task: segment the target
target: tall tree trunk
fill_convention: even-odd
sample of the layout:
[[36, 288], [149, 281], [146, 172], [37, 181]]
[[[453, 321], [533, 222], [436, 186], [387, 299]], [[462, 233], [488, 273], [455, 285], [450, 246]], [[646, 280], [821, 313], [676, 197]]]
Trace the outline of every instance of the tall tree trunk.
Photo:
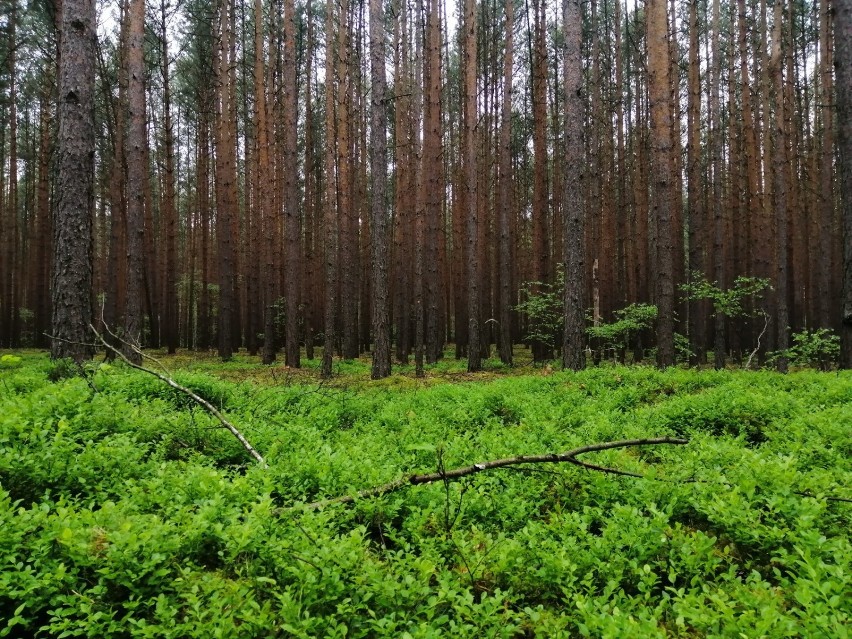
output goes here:
[[342, 345], [342, 355], [344, 359], [358, 358], [358, 272], [357, 263], [358, 229], [354, 197], [354, 174], [352, 113], [354, 89], [353, 71], [352, 4], [347, 0], [343, 0], [340, 6], [337, 30], [337, 48], [335, 52], [335, 78], [338, 83], [336, 97], [336, 120], [338, 183], [338, 199], [337, 203], [339, 230], [338, 237], [339, 247], [340, 293]]
[[[844, 11], [844, 0], [835, 0], [833, 13], [828, 0], [819, 0], [820, 17], [819, 22], [820, 91], [820, 118], [822, 122], [822, 144], [819, 161], [819, 203], [817, 216], [819, 228], [818, 262], [819, 304], [816, 326], [829, 327], [835, 324], [835, 318], [831, 316], [831, 300], [835, 296], [831, 284], [831, 252], [829, 248], [834, 244], [834, 215], [836, 202], [834, 191], [834, 111], [838, 112], [838, 130], [848, 125], [834, 106], [832, 68], [838, 75], [838, 81], [842, 72], [842, 62], [838, 59], [851, 47], [849, 40], [843, 40], [843, 33], [839, 27], [837, 15]], [[835, 20], [834, 41], [837, 51], [832, 51], [831, 40], [831, 30], [832, 12]], [[838, 86], [837, 99], [843, 90]]]
[[414, 339], [415, 373], [417, 377], [424, 377], [425, 341], [424, 268], [425, 206], [424, 184], [425, 184], [420, 125], [423, 112], [423, 57], [425, 53], [421, 45], [424, 41], [423, 16], [423, 1], [416, 3], [414, 18], [415, 31], [414, 40], [417, 44], [414, 60], [413, 103], [410, 115], [413, 138], [411, 161], [412, 189], [414, 217], [414, 279], [413, 283], [414, 301]]
[[[756, 237], [756, 275], [772, 280], [775, 276], [776, 263], [776, 221], [773, 214], [774, 182], [773, 176], [774, 168], [772, 160], [776, 151], [773, 145], [771, 114], [771, 74], [769, 53], [768, 0], [759, 0], [759, 54], [755, 56], [755, 64], [759, 64], [758, 103], [760, 107], [759, 129], [761, 134], [763, 182], [762, 203]], [[759, 363], [763, 362], [767, 352], [775, 350], [777, 311], [777, 302], [775, 291], [767, 289], [758, 305], [764, 317], [756, 319], [755, 326], [756, 338], [763, 332], [758, 353]], [[762, 328], [765, 321], [765, 332]]]
[[397, 0], [395, 14], [395, 67], [394, 71], [396, 100], [394, 129], [395, 135], [394, 155], [395, 175], [393, 234], [393, 256], [394, 284], [393, 317], [396, 328], [396, 358], [401, 363], [407, 363], [410, 351], [411, 303], [411, 261], [412, 253], [410, 249], [411, 229], [414, 219], [411, 209], [413, 205], [412, 190], [413, 177], [411, 172], [412, 162], [411, 99], [411, 83], [408, 8], [408, 3]]
[[510, 309], [512, 304], [511, 289], [511, 241], [512, 188], [513, 180], [511, 150], [513, 81], [514, 23], [514, 0], [504, 0], [505, 20], [505, 35], [503, 70], [503, 97], [500, 130], [499, 169], [498, 185], [499, 193], [498, 207], [499, 223], [499, 301], [498, 305], [499, 321], [499, 357], [504, 364], [511, 366], [513, 362]]
[[[701, 93], [700, 76], [698, 0], [692, 0], [689, 5], [689, 61], [688, 84], [687, 137], [687, 178], [688, 182], [687, 205], [689, 220], [689, 261], [690, 279], [693, 273], [700, 273], [706, 276], [705, 253], [705, 214], [701, 189], [703, 178], [701, 168]], [[706, 304], [695, 301], [689, 305], [689, 333], [692, 351], [696, 354], [693, 362], [700, 365], [706, 361], [705, 349], [706, 345]]]
[[[243, 122], [243, 145], [242, 195], [243, 211], [241, 221], [240, 262], [242, 270], [239, 276], [243, 283], [243, 292], [241, 310], [243, 335], [247, 353], [252, 356], [257, 355], [259, 348], [258, 335], [261, 327], [262, 305], [260, 289], [260, 281], [262, 266], [261, 259], [262, 251], [255, 248], [261, 245], [260, 223], [261, 217], [258, 209], [259, 191], [257, 168], [257, 158], [259, 154], [254, 110], [257, 102], [257, 96], [252, 100], [254, 79], [248, 70], [249, 36], [253, 39], [256, 33], [250, 34], [246, 22], [246, 11], [245, 2], [240, 6], [241, 46], [243, 52], [241, 82], [241, 111], [240, 116]], [[249, 101], [253, 111], [249, 112]]]
[[228, 187], [228, 198], [230, 205], [230, 232], [228, 240], [230, 248], [230, 280], [232, 288], [231, 299], [232, 312], [231, 317], [231, 347], [237, 351], [242, 343], [242, 302], [243, 292], [240, 285], [242, 271], [241, 248], [241, 217], [240, 212], [238, 151], [239, 145], [237, 98], [238, 100], [237, 71], [238, 64], [236, 51], [237, 43], [237, 5], [236, 0], [226, 0], [229, 6], [228, 41], [228, 62], [227, 71], [228, 81], [226, 131], [228, 142], [225, 147], [227, 154], [226, 162], [228, 177], [226, 182]]
[[852, 368], [852, 44], [852, 0], [835, 0], [835, 41], [837, 45], [835, 53], [837, 121], [838, 147], [840, 154], [840, 185], [842, 216], [842, 229], [844, 241], [843, 270], [843, 296], [840, 367], [847, 369]]
[[11, 257], [12, 250], [10, 245], [13, 235], [4, 229], [12, 227], [12, 222], [7, 219], [8, 211], [5, 205], [5, 196], [6, 186], [5, 179], [6, 173], [5, 169], [6, 159], [6, 108], [5, 99], [0, 102], [0, 222], [4, 230], [0, 237], [0, 346], [6, 341], [8, 328], [6, 320], [7, 316], [7, 305], [11, 309], [11, 302], [7, 301], [11, 295], [11, 291], [6, 288], [11, 286], [11, 280], [7, 280], [6, 273], [12, 274]]
[[680, 300], [677, 294], [678, 288], [685, 280], [685, 248], [683, 238], [684, 221], [683, 192], [683, 158], [681, 118], [680, 63], [676, 13], [677, 9], [676, 0], [669, 0], [669, 23], [670, 81], [672, 136], [673, 149], [672, 154], [672, 216], [671, 229], [673, 252], [673, 288], [675, 292], [674, 307], [674, 325], [676, 330], [686, 331], [687, 306]]
[[[39, 110], [39, 128], [38, 177], [36, 194], [35, 249], [32, 265], [34, 284], [32, 291], [34, 299], [34, 322], [33, 326], [34, 338], [34, 346], [42, 348], [48, 344], [46, 337], [50, 321], [50, 239], [52, 234], [50, 210], [50, 159], [53, 154], [54, 144], [52, 125], [52, 101], [47, 88], [43, 87], [41, 92]], [[54, 79], [46, 74], [47, 78]]]
[[[160, 347], [161, 334], [160, 329], [160, 301], [159, 296], [160, 246], [156, 239], [156, 224], [158, 220], [154, 217], [159, 207], [155, 209], [154, 202], [159, 200], [159, 192], [154, 192], [154, 184], [151, 173], [150, 148], [146, 140], [143, 163], [144, 174], [141, 179], [144, 185], [143, 208], [144, 231], [142, 244], [143, 248], [143, 303], [142, 307], [143, 319], [143, 338], [144, 336], [144, 318], [147, 313], [149, 329], [148, 337], [151, 344], [156, 348]], [[156, 126], [151, 117], [151, 123], [146, 122], [146, 126], [155, 130]], [[147, 113], [147, 91], [143, 107]]]
[[[549, 276], [547, 232], [548, 202], [548, 169], [546, 131], [547, 120], [546, 109], [547, 64], [545, 0], [533, 0], [534, 27], [531, 64], [534, 167], [532, 213], [532, 258], [534, 267], [533, 276], [535, 282], [548, 282]], [[532, 345], [535, 362], [550, 359], [552, 354], [546, 345], [537, 341]], [[533, 287], [534, 294], [538, 292], [538, 286]]]
[[[756, 129], [750, 77], [748, 64], [750, 59], [746, 7], [745, 0], [738, 0], [738, 34], [740, 62], [740, 83], [742, 94], [741, 111], [745, 160], [746, 180], [744, 185], [747, 224], [744, 225], [746, 230], [744, 246], [748, 248], [743, 256], [743, 263], [749, 265], [745, 270], [751, 275], [759, 275], [756, 269], [755, 250], [757, 228], [761, 216], [760, 183], [760, 160], [758, 156], [758, 137]], [[747, 336], [737, 332], [736, 342], [746, 344]]]
[[[744, 187], [747, 183], [744, 138], [744, 129], [741, 109], [742, 95], [747, 87], [740, 86], [738, 68], [739, 54], [734, 32], [731, 32], [727, 55], [728, 59], [728, 110], [731, 115], [727, 135], [730, 141], [729, 160], [727, 165], [728, 171], [729, 214], [726, 221], [725, 240], [726, 245], [724, 274], [726, 282], [732, 282], [742, 272], [743, 257], [749, 253], [746, 239], [748, 235], [748, 204], [744, 198]], [[726, 351], [733, 352], [738, 359], [741, 350], [739, 344], [739, 333], [733, 329], [730, 323], [723, 319], [724, 331], [720, 341], [724, 344], [727, 340]], [[738, 9], [736, 3], [729, 3], [729, 25], [736, 25]], [[710, 317], [710, 302], [705, 300], [705, 316]], [[721, 320], [714, 317], [714, 334], [716, 323]]]
[[276, 359], [275, 327], [276, 301], [276, 281], [274, 263], [275, 224], [277, 216], [273, 214], [270, 204], [270, 182], [269, 131], [267, 114], [266, 73], [264, 62], [264, 24], [262, 0], [254, 0], [254, 47], [255, 51], [254, 70], [254, 123], [257, 141], [256, 166], [257, 183], [256, 208], [259, 213], [260, 244], [254, 247], [261, 255], [265, 273], [263, 297], [264, 321], [264, 341], [262, 351], [262, 363], [269, 365]]
[[314, 334], [318, 313], [318, 301], [321, 297], [319, 283], [316, 276], [317, 242], [321, 204], [321, 194], [318, 187], [315, 141], [315, 133], [312, 89], [313, 85], [313, 59], [314, 41], [312, 0], [307, 0], [305, 8], [306, 32], [305, 59], [305, 180], [304, 199], [305, 203], [304, 226], [304, 291], [311, 291], [312, 295], [306, 295], [304, 301], [304, 333], [306, 358], [314, 360]]
[[563, 260], [565, 265], [564, 304], [564, 328], [562, 350], [562, 363], [564, 368], [581, 371], [585, 366], [585, 252], [583, 227], [585, 220], [583, 193], [585, 174], [584, 170], [583, 115], [584, 107], [582, 93], [583, 78], [582, 63], [582, 14], [580, 0], [563, 0], [565, 42], [563, 68], [565, 92], [565, 143], [563, 214]]
[[[452, 168], [453, 191], [452, 210], [452, 239], [453, 295], [455, 358], [460, 359], [466, 356], [468, 344], [468, 326], [469, 322], [467, 293], [466, 224], [466, 214], [467, 208], [464, 164], [465, 160], [463, 147], [466, 134], [463, 121], [465, 81], [464, 73], [459, 73], [457, 79], [457, 90], [459, 97], [456, 107], [451, 113], [458, 112], [458, 124], [455, 130], [454, 140], [459, 148], [454, 158], [455, 164]], [[457, 30], [457, 39], [462, 59], [464, 56], [464, 24], [459, 24]]]
[[335, 67], [334, 62], [335, 50], [332, 37], [335, 27], [339, 28], [343, 25], [336, 24], [334, 13], [334, 4], [327, 3], [325, 7], [326, 15], [325, 86], [325, 199], [325, 297], [324, 344], [321, 373], [324, 378], [329, 378], [332, 374], [332, 370], [336, 331], [335, 327], [336, 317], [338, 274], [338, 213], [337, 182], [335, 172], [335, 160], [339, 143], [335, 135]]
[[165, 295], [163, 331], [165, 343], [169, 353], [174, 353], [177, 349], [179, 337], [179, 325], [177, 287], [178, 273], [177, 238], [178, 230], [174, 152], [174, 137], [171, 108], [170, 77], [167, 22], [167, 11], [168, 5], [165, 0], [161, 0], [160, 10], [161, 16], [161, 44], [163, 95], [163, 129], [165, 153], [163, 184], [164, 195], [161, 214], [164, 218], [165, 234]]
[[421, 176], [423, 192], [424, 220], [424, 296], [426, 361], [432, 365], [438, 360], [443, 339], [439, 339], [440, 309], [439, 272], [440, 267], [438, 245], [442, 213], [442, 183], [443, 161], [441, 115], [441, 27], [439, 19], [439, 0], [426, 0], [425, 49], [423, 59], [423, 143]]
[[233, 36], [230, 18], [230, 0], [222, 0], [219, 19], [219, 44], [216, 63], [217, 77], [215, 148], [216, 154], [215, 179], [216, 185], [216, 232], [218, 259], [219, 300], [218, 323], [218, 352], [221, 359], [225, 362], [232, 357], [233, 351], [235, 308], [234, 310], [235, 272], [232, 220], [237, 210], [233, 198], [236, 176], [234, 161], [236, 141], [233, 136], [233, 128], [230, 121], [232, 117], [231, 82], [229, 68], [232, 63], [230, 56], [231, 49], [230, 40]]
[[94, 119], [95, 52], [95, 3], [90, 0], [63, 0], [60, 25], [58, 159], [57, 196], [54, 220], [52, 279], [52, 338], [51, 355], [53, 359], [69, 357], [80, 363], [93, 355], [90, 331], [92, 283], [92, 220], [94, 201], [93, 185], [95, 140]]
[[362, 8], [359, 17], [359, 71], [357, 81], [357, 161], [357, 209], [360, 222], [359, 242], [360, 286], [358, 339], [360, 352], [368, 352], [371, 348], [372, 299], [372, 214], [370, 192], [368, 137], [370, 126], [371, 110], [368, 106], [372, 99], [368, 92], [368, 81], [370, 58], [368, 35], [365, 30], [366, 16]]
[[[209, 161], [210, 153], [209, 128], [209, 121], [205, 112], [201, 111], [198, 134], [196, 171], [198, 188], [198, 207], [200, 222], [200, 252], [201, 256], [200, 275], [201, 290], [199, 298], [197, 349], [206, 351], [210, 348], [211, 338], [210, 331], [211, 325], [210, 310], [210, 275], [209, 271], [210, 261], [209, 255], [210, 241], [210, 190]], [[199, 91], [199, 100], [210, 91]]]
[[477, 127], [477, 84], [476, 80], [477, 62], [477, 31], [476, 0], [464, 0], [464, 87], [465, 91], [464, 128], [464, 172], [466, 184], [467, 248], [467, 273], [469, 326], [468, 331], [468, 372], [475, 372], [481, 370], [480, 312], [480, 269], [478, 244], [479, 228], [477, 190], [477, 157], [475, 144]]
[[[109, 268], [112, 275], [108, 280], [107, 295], [104, 305], [102, 319], [111, 331], [116, 329], [126, 307], [127, 258], [126, 233], [127, 193], [126, 187], [127, 171], [126, 158], [127, 108], [128, 72], [127, 66], [128, 4], [126, 0], [120, 2], [120, 27], [117, 54], [118, 96], [115, 105], [115, 118], [113, 142], [111, 189], [110, 203], [111, 209], [109, 259]], [[109, 350], [107, 357], [114, 357], [113, 353]]]
[[296, 21], [294, 0], [284, 0], [284, 62], [283, 66], [284, 114], [284, 191], [283, 195], [286, 250], [285, 326], [285, 362], [287, 366], [298, 368], [300, 364], [300, 344], [298, 332], [299, 321], [300, 267], [300, 219], [298, 203], [299, 195], [297, 135], [297, 97], [298, 91], [296, 79]]
[[[720, 40], [720, 0], [713, 0], [712, 9], [712, 57], [709, 107], [710, 127], [710, 164], [712, 189], [713, 237], [713, 276], [718, 286], [724, 288], [726, 284], [724, 268], [724, 226], [722, 192], [722, 143], [720, 92], [721, 72], [723, 57]], [[718, 370], [725, 367], [725, 321], [722, 313], [716, 313], [714, 320], [714, 365]]]
[[372, 192], [371, 227], [372, 331], [373, 345], [371, 378], [376, 379], [387, 377], [391, 371], [390, 333], [388, 295], [388, 257], [387, 234], [388, 223], [386, 190], [387, 174], [387, 135], [385, 58], [385, 21], [383, 0], [370, 0], [371, 107], [371, 186]]
[[[599, 325], [602, 318], [600, 298], [600, 275], [603, 199], [603, 189], [605, 178], [603, 174], [602, 152], [603, 140], [608, 133], [604, 126], [602, 111], [603, 105], [601, 74], [601, 54], [598, 0], [590, 0], [589, 5], [590, 42], [591, 56], [589, 74], [590, 78], [588, 87], [587, 122], [591, 134], [588, 138], [588, 159], [594, 178], [587, 183], [587, 201], [589, 212], [584, 221], [584, 230], [587, 254], [586, 265], [591, 305], [593, 326]], [[595, 352], [598, 357], [601, 350], [596, 348]]]
[[657, 332], [658, 346], [657, 357], [659, 366], [664, 368], [674, 364], [674, 343], [673, 326], [674, 320], [673, 251], [672, 205], [674, 181], [672, 155], [671, 97], [670, 90], [667, 22], [666, 17], [667, 9], [665, 0], [648, 0], [646, 8], [649, 80], [649, 102], [651, 118], [651, 166], [653, 178], [652, 198], [657, 232], [657, 263], [656, 296], [658, 311]]
[[128, 85], [129, 126], [126, 140], [127, 144], [125, 154], [128, 168], [127, 236], [127, 282], [126, 291], [124, 348], [125, 356], [136, 364], [141, 364], [141, 355], [137, 349], [141, 344], [143, 324], [144, 265], [145, 213], [146, 175], [146, 149], [147, 145], [144, 73], [144, 40], [145, 0], [129, 0], [127, 65]]
[[788, 362], [784, 352], [788, 347], [788, 325], [789, 321], [787, 301], [788, 285], [787, 258], [788, 246], [787, 232], [788, 226], [788, 186], [786, 178], [787, 168], [785, 129], [785, 114], [783, 72], [784, 58], [783, 42], [784, 38], [783, 15], [783, 3], [779, 0], [775, 1], [770, 66], [773, 85], [772, 89], [773, 113], [771, 124], [774, 150], [773, 163], [773, 183], [774, 205], [777, 228], [775, 287], [777, 322], [777, 348], [782, 354], [777, 361], [777, 369], [781, 372], [786, 372]]
[[[3, 342], [12, 349], [19, 346], [20, 292], [22, 277], [20, 266], [21, 235], [18, 190], [18, 137], [16, 53], [18, 44], [16, 40], [17, 0], [11, 0], [9, 11], [7, 28], [8, 46], [7, 58], [9, 91], [8, 100], [9, 152], [9, 186], [6, 204], [8, 223], [6, 231], [9, 235], [7, 262], [8, 266], [3, 276], [5, 306], [2, 321]], [[4, 166], [0, 164], [0, 172]]]
[[618, 195], [616, 218], [617, 241], [616, 272], [616, 288], [618, 307], [626, 307], [629, 302], [628, 288], [627, 243], [627, 217], [628, 213], [627, 190], [627, 170], [625, 147], [625, 111], [623, 95], [624, 87], [623, 32], [624, 25], [621, 0], [616, 0], [614, 4], [615, 54], [615, 94], [614, 98], [616, 113], [616, 170]]

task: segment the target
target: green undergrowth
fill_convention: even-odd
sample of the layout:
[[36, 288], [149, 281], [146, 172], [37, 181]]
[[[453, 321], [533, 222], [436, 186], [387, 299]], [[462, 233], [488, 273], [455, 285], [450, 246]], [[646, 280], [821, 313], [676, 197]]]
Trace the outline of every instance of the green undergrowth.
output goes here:
[[[270, 467], [261, 469], [213, 418], [156, 379], [120, 365], [87, 364], [82, 375], [59, 375], [45, 356], [29, 353], [0, 372], [0, 637], [847, 637], [852, 603], [850, 528], [852, 468], [852, 374], [807, 372], [789, 374], [602, 367], [575, 373], [538, 369], [504, 375], [496, 366], [481, 376], [465, 374], [449, 362], [421, 382], [406, 373], [373, 384], [355, 362], [350, 378], [324, 384], [311, 374], [261, 368], [245, 358], [221, 366], [204, 359], [164, 358], [173, 375], [223, 411], [265, 457]], [[599, 441], [660, 436], [686, 436], [689, 445], [636, 448], [589, 454], [583, 460], [645, 475], [627, 478], [556, 463], [492, 471], [451, 483], [412, 487], [374, 499], [310, 510], [301, 505], [391, 481], [407, 473], [434, 471], [501, 457], [556, 452]]]

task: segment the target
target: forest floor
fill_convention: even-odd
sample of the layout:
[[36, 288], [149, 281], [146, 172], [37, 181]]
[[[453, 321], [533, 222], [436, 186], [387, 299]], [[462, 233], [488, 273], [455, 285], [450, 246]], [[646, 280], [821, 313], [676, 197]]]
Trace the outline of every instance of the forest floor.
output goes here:
[[[527, 351], [517, 351], [523, 365], [510, 370], [489, 359], [483, 373], [467, 374], [464, 361], [447, 358], [416, 379], [412, 368], [396, 368], [392, 378], [370, 381], [368, 359], [339, 363], [333, 381], [320, 380], [317, 359], [298, 371], [241, 354], [224, 365], [210, 355], [154, 353], [172, 377], [216, 406], [264, 456], [268, 467], [257, 464], [215, 418], [157, 378], [118, 364], [91, 363], [80, 372], [33, 350], [0, 355], [0, 637], [636, 637], [848, 637], [852, 608], [852, 373], [714, 371], [606, 365], [576, 373], [530, 364]], [[590, 453], [582, 461], [642, 476], [624, 476], [561, 462], [517, 465], [317, 508], [310, 504], [378, 486], [413, 473], [432, 473], [506, 457], [555, 453], [598, 442], [662, 437], [689, 439], [686, 445], [636, 446]]]

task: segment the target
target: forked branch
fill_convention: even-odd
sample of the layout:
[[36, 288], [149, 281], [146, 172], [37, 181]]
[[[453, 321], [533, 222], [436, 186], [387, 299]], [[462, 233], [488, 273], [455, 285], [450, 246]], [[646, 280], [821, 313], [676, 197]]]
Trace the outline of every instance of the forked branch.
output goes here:
[[[158, 378], [164, 383], [187, 396], [218, 420], [224, 428], [230, 431], [248, 453], [263, 467], [267, 467], [265, 460], [240, 431], [223, 416], [219, 410], [209, 402], [188, 388], [183, 386], [164, 374], [134, 363], [122, 353], [120, 349], [110, 344], [90, 323], [90, 328], [102, 345], [112, 352], [129, 366]], [[141, 355], [147, 357], [142, 351], [135, 346], [126, 342], [113, 333], [104, 325], [107, 332], [112, 338], [131, 347]], [[155, 359], [148, 357], [158, 363]]]
[[560, 453], [521, 456], [485, 461], [454, 469], [422, 474], [410, 474], [388, 483], [363, 490], [353, 494], [306, 504], [306, 508], [315, 509], [334, 504], [349, 504], [361, 499], [379, 496], [400, 490], [409, 486], [425, 484], [441, 481], [453, 481], [485, 471], [526, 464], [557, 463], [568, 463], [591, 470], [613, 474], [636, 477], [644, 477], [639, 474], [585, 462], [578, 459], [580, 455], [593, 452], [613, 449], [655, 445], [688, 445], [688, 440], [668, 437], [640, 439], [624, 440], [592, 444]]

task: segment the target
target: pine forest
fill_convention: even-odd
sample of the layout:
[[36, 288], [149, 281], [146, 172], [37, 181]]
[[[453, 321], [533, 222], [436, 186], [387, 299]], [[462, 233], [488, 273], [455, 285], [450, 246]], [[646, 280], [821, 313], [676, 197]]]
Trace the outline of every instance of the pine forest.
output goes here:
[[0, 637], [221, 638], [287, 637], [720, 639], [848, 638], [852, 617], [852, 0], [0, 0]]
[[[828, 0], [816, 2], [562, 2], [368, 3], [274, 2], [123, 2], [98, 5], [4, 0], [0, 79], [1, 345], [44, 347], [65, 334], [66, 311], [100, 323], [141, 346], [217, 351], [225, 361], [238, 349], [294, 367], [325, 352], [326, 374], [337, 355], [347, 360], [375, 350], [377, 376], [387, 375], [392, 361], [436, 363], [448, 345], [476, 371], [493, 351], [511, 365], [513, 344], [525, 343], [536, 362], [562, 355], [566, 366], [579, 367], [586, 348], [597, 359], [611, 346], [622, 360], [642, 360], [654, 348], [659, 364], [741, 362], [757, 348], [760, 360], [791, 347], [791, 335], [846, 331], [850, 320], [848, 250], [844, 269], [843, 183], [838, 156], [848, 122], [835, 100], [849, 95], [844, 33]], [[640, 313], [651, 305], [658, 315], [616, 345], [585, 331]], [[84, 25], [78, 50], [69, 42], [69, 72], [62, 69], [64, 19]], [[86, 158], [66, 156], [62, 147], [84, 136]], [[727, 292], [742, 293], [737, 309], [723, 309]], [[54, 355], [82, 348], [57, 341]]]

